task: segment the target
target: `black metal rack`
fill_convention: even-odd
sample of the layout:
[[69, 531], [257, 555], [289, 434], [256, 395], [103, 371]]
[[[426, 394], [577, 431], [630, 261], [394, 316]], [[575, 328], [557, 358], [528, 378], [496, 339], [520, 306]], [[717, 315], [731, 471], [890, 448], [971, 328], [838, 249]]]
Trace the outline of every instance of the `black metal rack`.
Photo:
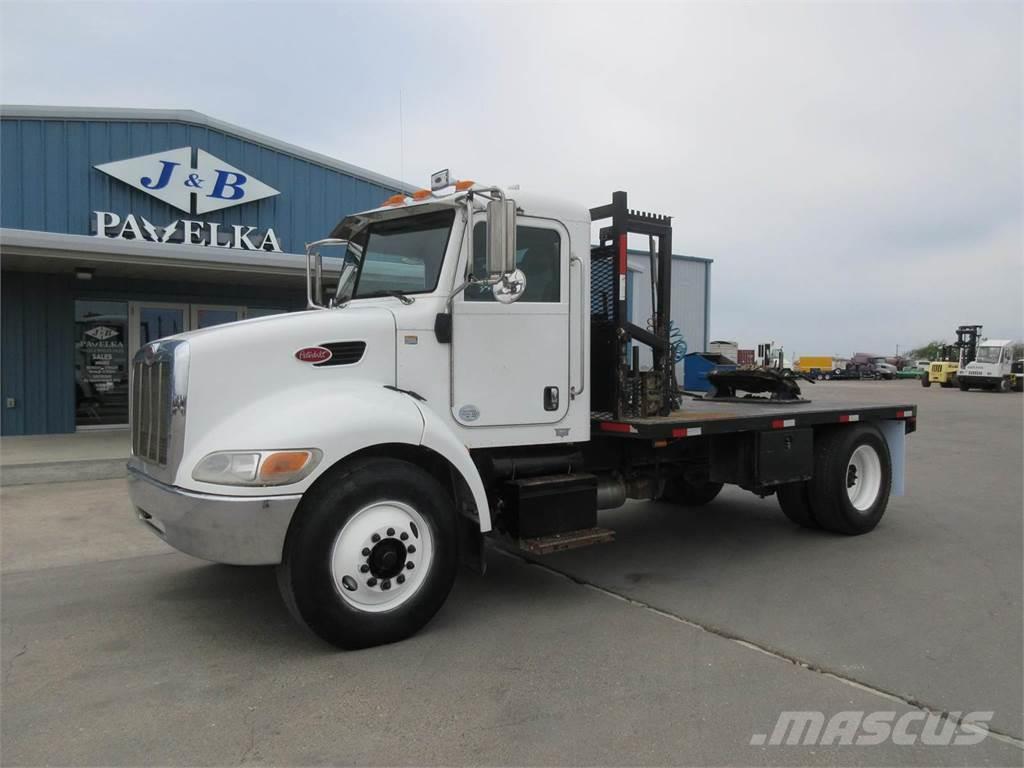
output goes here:
[[[612, 203], [590, 209], [592, 221], [611, 219], [611, 225], [600, 228], [599, 243], [591, 249], [591, 362], [592, 410], [612, 413], [617, 418], [668, 414], [672, 409], [675, 396], [674, 365], [670, 341], [672, 242], [671, 217], [628, 209], [626, 192], [613, 192]], [[632, 323], [627, 315], [628, 238], [630, 234], [647, 235], [651, 246], [652, 316], [651, 329]], [[653, 359], [652, 371], [638, 371], [638, 348], [634, 346], [630, 357], [630, 342], [643, 343], [651, 348]]]

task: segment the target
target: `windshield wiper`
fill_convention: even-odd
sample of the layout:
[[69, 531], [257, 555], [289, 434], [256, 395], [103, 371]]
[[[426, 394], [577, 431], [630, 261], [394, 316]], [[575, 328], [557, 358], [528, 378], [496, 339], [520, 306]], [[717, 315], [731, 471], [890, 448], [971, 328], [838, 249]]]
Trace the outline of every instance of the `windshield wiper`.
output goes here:
[[398, 298], [405, 306], [414, 303], [415, 299], [407, 295], [402, 291], [394, 289], [372, 291], [352, 298], [367, 298], [388, 296]]

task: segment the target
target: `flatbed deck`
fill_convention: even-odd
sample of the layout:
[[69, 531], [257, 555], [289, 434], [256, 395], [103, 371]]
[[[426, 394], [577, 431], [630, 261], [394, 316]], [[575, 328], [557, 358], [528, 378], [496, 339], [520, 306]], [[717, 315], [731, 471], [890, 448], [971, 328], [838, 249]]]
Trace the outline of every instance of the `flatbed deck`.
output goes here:
[[839, 406], [818, 404], [812, 401], [800, 402], [714, 401], [691, 398], [684, 401], [681, 408], [666, 416], [615, 419], [611, 413], [592, 412], [592, 433], [596, 436], [613, 436], [646, 439], [669, 439], [741, 432], [803, 427], [864, 421], [895, 420], [907, 421], [907, 434], [916, 429], [917, 406], [912, 404], [897, 404], [887, 405], [851, 403]]

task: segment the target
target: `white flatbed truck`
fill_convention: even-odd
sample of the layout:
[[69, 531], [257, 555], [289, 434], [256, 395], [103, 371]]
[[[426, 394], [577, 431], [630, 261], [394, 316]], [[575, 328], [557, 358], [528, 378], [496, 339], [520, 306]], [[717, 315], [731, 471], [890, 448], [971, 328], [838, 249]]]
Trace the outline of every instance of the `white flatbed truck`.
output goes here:
[[[158, 340], [143, 347], [132, 362], [130, 491], [139, 520], [171, 545], [198, 558], [238, 565], [276, 565], [281, 592], [293, 615], [323, 639], [345, 649], [397, 641], [417, 631], [438, 611], [450, 591], [459, 562], [483, 570], [486, 537], [496, 537], [536, 555], [611, 540], [614, 532], [598, 527], [598, 512], [633, 499], [657, 499], [684, 505], [707, 504], [727, 482], [764, 496], [775, 494], [785, 515], [801, 526], [854, 536], [874, 529], [893, 494], [902, 494], [905, 437], [917, 427], [914, 404], [823, 406], [801, 400], [777, 401], [738, 396], [708, 400], [683, 396], [675, 382], [670, 323], [671, 219], [628, 209], [624, 192], [595, 209], [466, 182], [450, 183], [444, 172], [427, 189], [342, 220], [328, 238], [307, 248], [307, 311], [243, 321]], [[653, 317], [641, 326], [626, 317], [626, 247], [629, 234], [650, 237], [656, 293]], [[636, 350], [640, 343], [652, 348], [653, 367], [639, 371]], [[325, 267], [320, 252], [333, 244], [346, 255]], [[591, 246], [591, 222], [604, 221], [597, 246]]]

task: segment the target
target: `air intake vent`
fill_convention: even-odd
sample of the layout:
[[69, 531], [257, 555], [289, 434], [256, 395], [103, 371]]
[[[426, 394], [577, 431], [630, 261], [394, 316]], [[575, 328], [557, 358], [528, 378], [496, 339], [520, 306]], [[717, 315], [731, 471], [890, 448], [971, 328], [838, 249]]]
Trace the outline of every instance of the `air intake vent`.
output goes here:
[[351, 365], [357, 363], [362, 359], [366, 347], [366, 343], [362, 341], [348, 341], [344, 342], [325, 343], [318, 345], [331, 351], [332, 357], [324, 362], [314, 364], [314, 367], [326, 367], [346, 365]]

